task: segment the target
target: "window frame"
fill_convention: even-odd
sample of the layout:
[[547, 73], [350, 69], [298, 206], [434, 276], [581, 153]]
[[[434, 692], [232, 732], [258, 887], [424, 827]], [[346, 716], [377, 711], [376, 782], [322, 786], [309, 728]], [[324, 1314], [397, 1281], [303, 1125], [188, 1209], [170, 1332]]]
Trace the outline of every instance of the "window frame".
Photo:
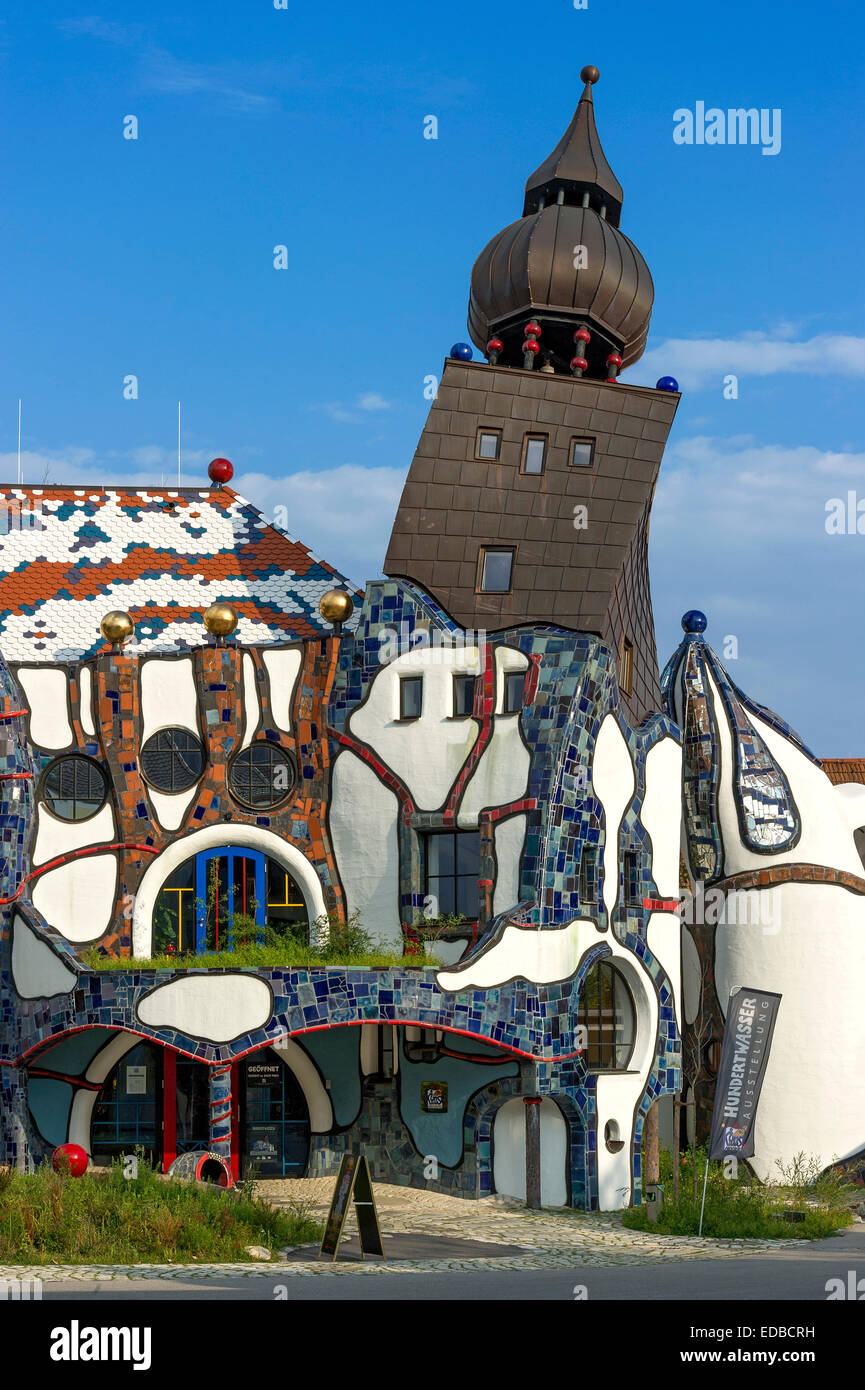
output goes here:
[[[476, 580], [476, 593], [482, 595], [503, 595], [512, 593], [517, 553], [517, 546], [511, 546], [481, 545], [478, 551], [478, 566]], [[510, 582], [506, 588], [485, 588], [483, 584], [486, 558], [491, 554], [510, 554], [511, 562], [509, 577]]]
[[620, 649], [619, 676], [619, 685], [621, 692], [628, 696], [633, 694], [634, 644], [623, 634]]
[[[189, 791], [199, 783], [204, 775], [207, 765], [206, 750], [200, 737], [191, 730], [178, 726], [166, 726], [153, 732], [141, 746], [138, 756], [138, 767], [143, 780], [148, 787], [163, 795], [181, 795]], [[200, 770], [191, 781], [180, 787], [173, 787], [160, 786], [147, 771], [143, 762], [145, 750], [162, 735], [179, 733], [196, 743], [201, 759]], [[173, 756], [175, 750], [170, 750]]]
[[[504, 671], [504, 684], [502, 710], [503, 715], [512, 715], [521, 713], [523, 708], [523, 698], [525, 690], [526, 670]], [[512, 688], [512, 682], [514, 686], [519, 679], [519, 702], [515, 705], [511, 704], [510, 692]]]
[[[290, 799], [297, 785], [298, 778], [296, 765], [289, 752], [274, 741], [264, 738], [256, 738], [248, 746], [237, 751], [229, 761], [226, 779], [228, 790], [233, 800], [245, 810], [255, 812], [266, 812], [282, 806]], [[257, 748], [267, 748], [271, 753], [276, 755], [276, 760], [289, 769], [290, 776], [287, 789], [274, 800], [256, 803], [251, 798], [247, 799], [244, 794], [235, 787], [234, 778], [237, 767]], [[275, 759], [271, 757], [268, 770], [272, 773]], [[251, 788], [251, 767], [255, 765], [249, 762], [250, 772], [248, 779]]]
[[[550, 434], [536, 431], [526, 433], [523, 442], [520, 469], [521, 476], [539, 477], [545, 475]], [[527, 465], [528, 461], [529, 446], [531, 442], [541, 442], [543, 447], [540, 469], [529, 469]]]
[[[628, 1072], [636, 1048], [638, 1025], [636, 1004], [633, 993], [623, 972], [610, 959], [604, 958], [594, 965], [583, 982], [577, 1014], [578, 1025], [586, 1028], [586, 1043], [582, 1054], [587, 1072]], [[622, 1011], [625, 1038], [621, 1043], [616, 1040], [618, 1003], [623, 1000], [627, 1003], [627, 1012]], [[586, 999], [587, 986], [594, 975], [599, 977], [598, 1003], [589, 1005]], [[603, 984], [606, 979], [609, 983], [611, 1007], [605, 1010], [603, 995]], [[611, 1015], [613, 1022], [605, 1021], [605, 1015]], [[591, 1040], [594, 1023], [595, 1041]], [[597, 1016], [592, 1020], [589, 1009]]]
[[[580, 470], [589, 470], [594, 469], [596, 438], [587, 436], [572, 436], [569, 443], [568, 460], [568, 467]], [[590, 452], [588, 463], [575, 463], [574, 458], [576, 445], [588, 445]]]
[[[473, 717], [478, 677], [467, 673], [454, 673], [452, 680], [452, 718], [461, 720]], [[467, 712], [457, 712], [457, 690], [459, 681], [472, 682], [472, 698]]]
[[[436, 918], [443, 916], [465, 916], [468, 922], [477, 922], [479, 910], [479, 899], [478, 888], [480, 879], [481, 857], [480, 830], [453, 830], [448, 828], [443, 830], [431, 830], [422, 832], [423, 848], [423, 889], [425, 898], [435, 896], [438, 906]], [[448, 837], [452, 840], [453, 870], [449, 873], [437, 873], [431, 876], [430, 867], [431, 856], [430, 852], [431, 840]], [[465, 837], [476, 836], [478, 855], [477, 874], [459, 872], [458, 842], [461, 836]], [[461, 879], [475, 882], [476, 892], [474, 913], [463, 914], [459, 911], [459, 884]], [[433, 893], [431, 889], [431, 879], [439, 880], [450, 880], [452, 885], [454, 908], [452, 913], [442, 912], [440, 891]]]
[[[423, 716], [423, 676], [417, 675], [400, 675], [399, 680], [399, 707], [398, 722], [415, 722]], [[405, 690], [412, 683], [419, 685], [420, 689], [419, 712], [415, 714], [405, 714]]]
[[[479, 425], [476, 432], [474, 458], [478, 461], [490, 463], [500, 461], [502, 448], [502, 429], [497, 427]], [[496, 439], [496, 451], [494, 456], [485, 455], [481, 453], [481, 437], [486, 435]]]
[[[50, 815], [63, 824], [81, 824], [98, 815], [108, 802], [110, 786], [108, 775], [99, 762], [85, 754], [70, 752], [55, 757], [45, 768], [40, 778], [37, 793], [37, 800], [42, 802]], [[94, 810], [83, 816], [64, 816], [51, 805], [47, 792], [47, 784], [52, 773], [59, 771], [63, 763], [83, 764], [97, 773], [101, 779], [103, 792], [101, 800]], [[73, 793], [71, 799], [74, 808], [80, 800], [84, 801], [90, 799], [85, 797], [79, 798], [75, 790], [73, 778]], [[65, 800], [61, 796], [57, 800]]]

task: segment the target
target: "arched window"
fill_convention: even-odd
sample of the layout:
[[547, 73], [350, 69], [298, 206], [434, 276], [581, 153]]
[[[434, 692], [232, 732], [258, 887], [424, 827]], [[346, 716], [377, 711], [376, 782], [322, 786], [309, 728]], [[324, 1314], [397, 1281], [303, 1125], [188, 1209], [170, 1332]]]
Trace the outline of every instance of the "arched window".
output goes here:
[[222, 846], [201, 852], [185, 861], [166, 879], [156, 901], [154, 916], [154, 954], [188, 955], [216, 951], [233, 951], [237, 946], [273, 943], [277, 937], [291, 936], [308, 945], [309, 919], [304, 896], [293, 876], [276, 860], [254, 849]]
[[627, 1070], [635, 1043], [635, 1010], [632, 996], [623, 976], [610, 961], [605, 959], [599, 962], [586, 976], [580, 998], [578, 1023], [584, 1030], [584, 1057], [588, 1070]]

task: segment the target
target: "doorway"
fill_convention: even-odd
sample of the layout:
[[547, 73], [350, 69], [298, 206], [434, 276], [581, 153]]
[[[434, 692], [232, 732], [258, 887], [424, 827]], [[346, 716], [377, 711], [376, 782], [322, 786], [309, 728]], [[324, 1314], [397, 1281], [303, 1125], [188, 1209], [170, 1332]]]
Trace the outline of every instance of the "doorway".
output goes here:
[[253, 1168], [262, 1176], [303, 1177], [307, 1166], [310, 1141], [309, 1113], [304, 1095], [293, 1073], [275, 1053], [268, 1049], [254, 1054], [241, 1063], [241, 1133], [242, 1147], [241, 1164], [244, 1175]]

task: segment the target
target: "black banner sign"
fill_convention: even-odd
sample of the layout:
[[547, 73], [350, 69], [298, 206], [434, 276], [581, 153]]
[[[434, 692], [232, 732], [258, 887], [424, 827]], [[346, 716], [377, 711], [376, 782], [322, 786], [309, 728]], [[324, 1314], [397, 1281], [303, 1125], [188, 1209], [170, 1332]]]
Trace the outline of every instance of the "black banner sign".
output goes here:
[[719, 1070], [716, 1082], [709, 1151], [709, 1159], [719, 1159], [730, 1155], [745, 1158], [753, 1157], [755, 1145], [754, 1132], [756, 1113], [781, 997], [779, 994], [740, 986], [731, 992], [727, 1011]]

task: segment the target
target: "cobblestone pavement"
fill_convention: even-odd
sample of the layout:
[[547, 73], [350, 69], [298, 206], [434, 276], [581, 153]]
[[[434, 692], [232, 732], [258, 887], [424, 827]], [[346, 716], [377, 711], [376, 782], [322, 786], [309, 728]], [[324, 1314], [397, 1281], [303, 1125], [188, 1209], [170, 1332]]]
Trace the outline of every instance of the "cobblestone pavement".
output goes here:
[[[203, 1279], [230, 1276], [270, 1277], [277, 1284], [285, 1278], [444, 1272], [448, 1270], [497, 1269], [508, 1270], [649, 1265], [694, 1259], [725, 1259], [808, 1246], [809, 1240], [716, 1239], [657, 1235], [627, 1230], [617, 1214], [576, 1212], [567, 1208], [534, 1212], [508, 1199], [493, 1197], [472, 1201], [406, 1187], [374, 1183], [374, 1192], [382, 1233], [444, 1236], [489, 1244], [488, 1257], [402, 1260], [337, 1263], [311, 1261], [309, 1248], [299, 1248], [295, 1260], [221, 1264], [102, 1266], [0, 1266], [0, 1280], [38, 1277], [43, 1281], [104, 1281], [142, 1279]], [[323, 1219], [332, 1197], [334, 1178], [307, 1180], [261, 1180], [258, 1192], [277, 1207], [301, 1204], [311, 1215]], [[496, 1246], [521, 1247], [523, 1255], [496, 1256]], [[352, 1210], [344, 1228], [349, 1235], [357, 1232]]]

